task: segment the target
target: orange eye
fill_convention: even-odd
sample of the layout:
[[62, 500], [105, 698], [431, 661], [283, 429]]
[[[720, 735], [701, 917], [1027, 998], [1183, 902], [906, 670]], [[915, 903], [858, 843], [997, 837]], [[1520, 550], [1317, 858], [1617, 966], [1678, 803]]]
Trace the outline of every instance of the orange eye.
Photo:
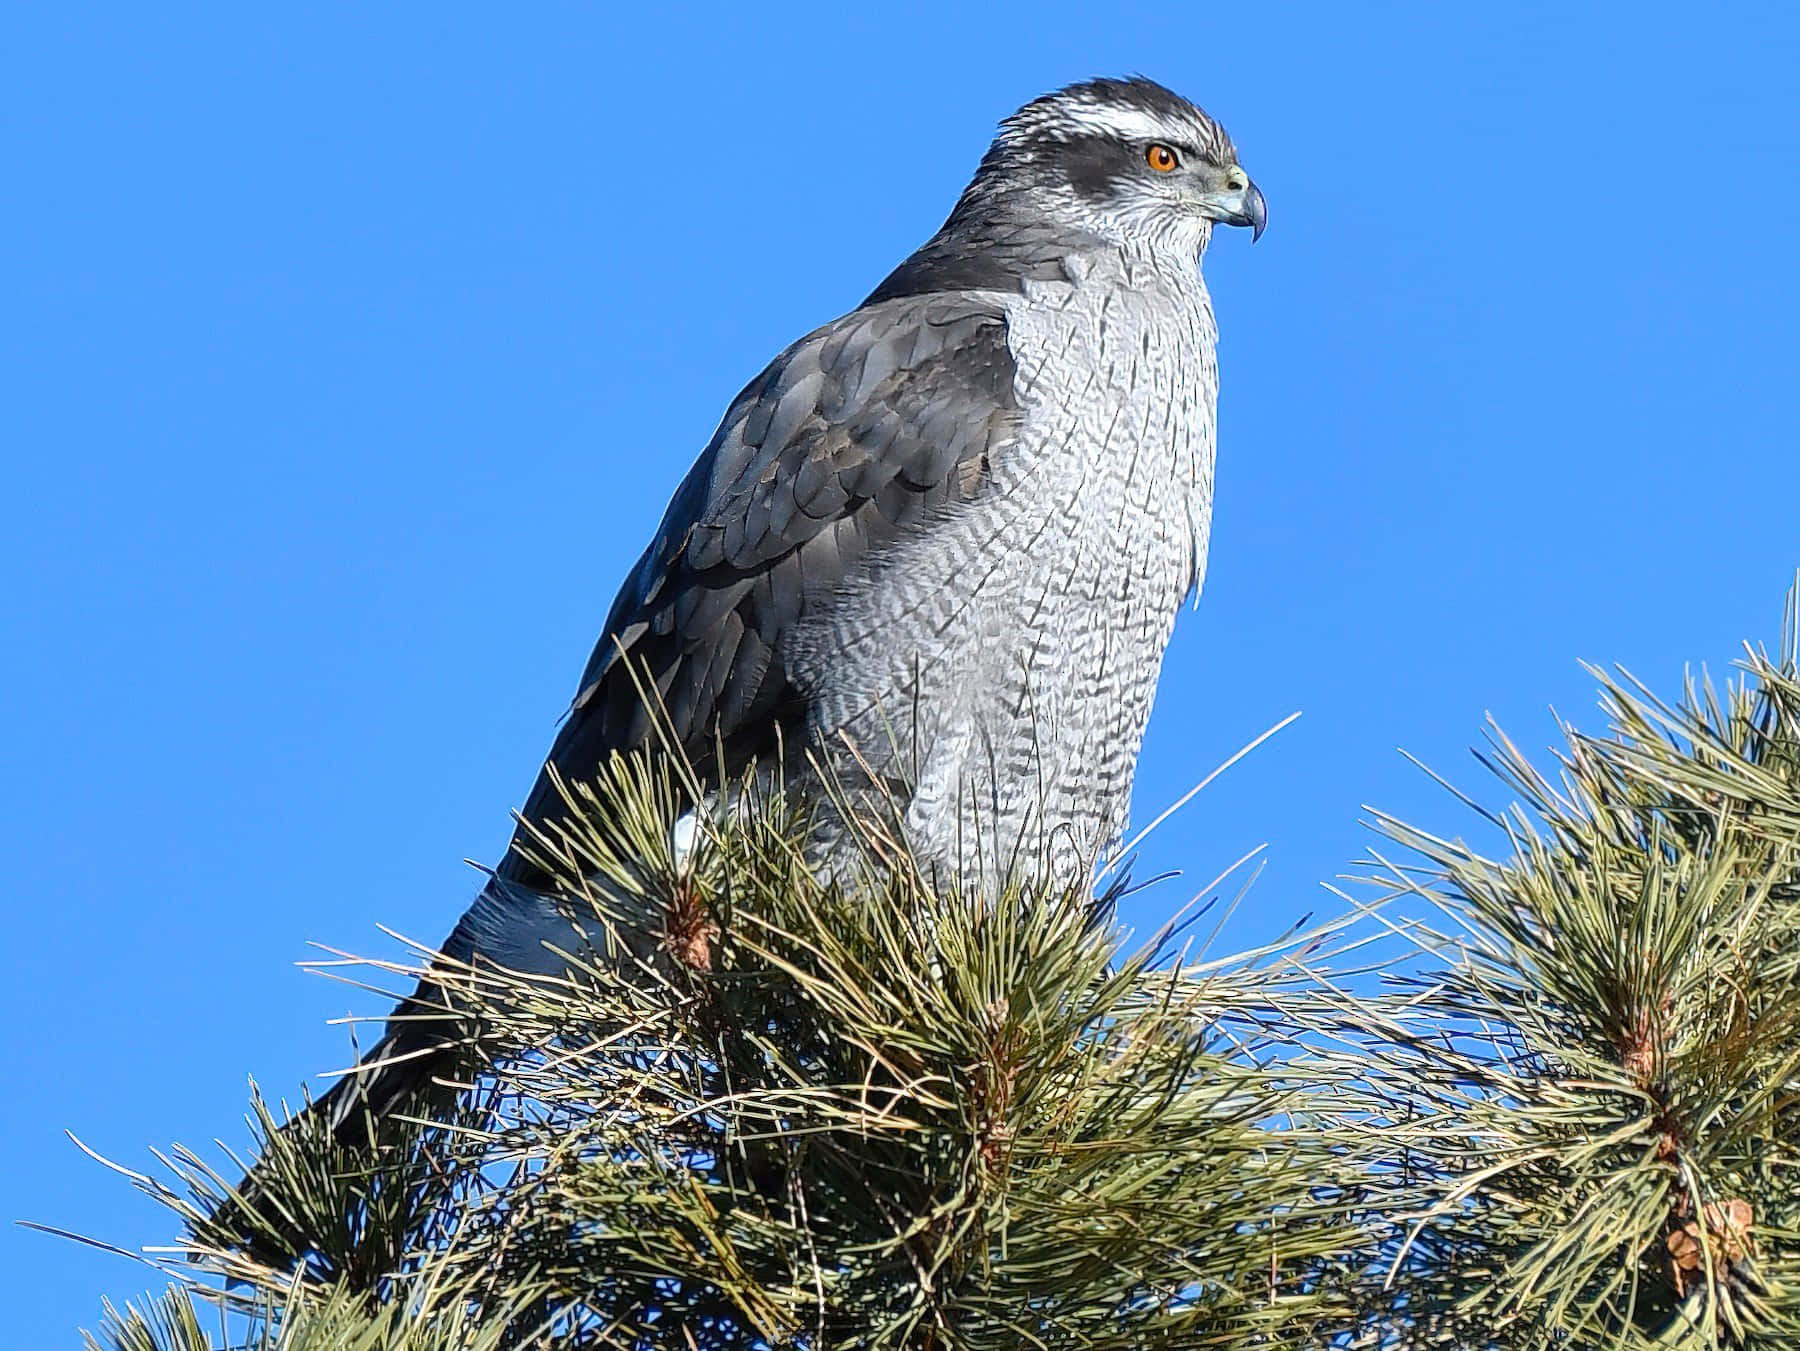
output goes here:
[[1151, 168], [1160, 173], [1170, 173], [1178, 167], [1179, 161], [1175, 151], [1165, 144], [1157, 143], [1150, 145], [1146, 152], [1146, 160]]

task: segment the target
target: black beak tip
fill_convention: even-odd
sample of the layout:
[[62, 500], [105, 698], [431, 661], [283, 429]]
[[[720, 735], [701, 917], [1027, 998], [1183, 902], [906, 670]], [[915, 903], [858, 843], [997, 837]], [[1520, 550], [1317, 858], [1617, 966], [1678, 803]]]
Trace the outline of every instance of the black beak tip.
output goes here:
[[1254, 243], [1261, 238], [1267, 224], [1266, 203], [1260, 190], [1251, 184], [1248, 196], [1247, 209], [1248, 220], [1252, 230], [1252, 242]]

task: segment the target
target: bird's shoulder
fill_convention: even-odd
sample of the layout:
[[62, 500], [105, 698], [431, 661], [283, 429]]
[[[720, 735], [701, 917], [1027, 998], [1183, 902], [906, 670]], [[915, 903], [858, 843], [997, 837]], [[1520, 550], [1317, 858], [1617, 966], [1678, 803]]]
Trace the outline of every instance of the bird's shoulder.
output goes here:
[[1016, 363], [1010, 347], [1006, 298], [989, 292], [964, 291], [901, 297], [866, 304], [793, 343], [737, 396], [671, 508], [657, 539], [667, 560], [701, 572], [714, 566], [751, 567], [786, 552], [837, 520], [871, 506], [883, 517], [904, 511], [907, 492], [926, 492], [946, 482], [958, 465], [980, 460], [1017, 412]]

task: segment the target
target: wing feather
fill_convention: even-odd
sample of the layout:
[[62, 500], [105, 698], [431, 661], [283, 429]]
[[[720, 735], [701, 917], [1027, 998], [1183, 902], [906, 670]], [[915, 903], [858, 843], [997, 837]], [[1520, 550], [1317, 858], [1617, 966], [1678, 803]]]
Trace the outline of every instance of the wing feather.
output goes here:
[[[619, 592], [572, 707], [523, 811], [527, 821], [556, 815], [559, 805], [549, 770], [575, 782], [591, 776], [608, 753], [644, 744], [655, 722], [644, 689], [657, 690], [672, 734], [703, 772], [728, 772], [783, 738], [802, 740], [805, 700], [784, 664], [784, 640], [837, 596], [864, 556], [909, 530], [928, 529], [933, 511], [978, 494], [990, 459], [1017, 430], [1015, 371], [999, 299], [977, 293], [904, 296], [870, 304], [798, 341], [743, 390], [672, 499], [659, 530]], [[511, 852], [501, 870], [517, 875], [530, 869]], [[728, 764], [713, 764], [722, 745]]]

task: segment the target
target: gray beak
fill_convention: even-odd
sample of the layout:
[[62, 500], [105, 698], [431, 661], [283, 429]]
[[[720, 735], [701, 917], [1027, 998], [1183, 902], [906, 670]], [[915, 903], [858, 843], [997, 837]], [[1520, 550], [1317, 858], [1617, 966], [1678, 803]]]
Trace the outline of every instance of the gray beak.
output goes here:
[[1246, 188], [1242, 219], [1233, 223], [1248, 224], [1252, 229], [1252, 243], [1258, 240], [1265, 229], [1267, 220], [1265, 200], [1260, 190], [1253, 182]]
[[1239, 167], [1233, 166], [1230, 172], [1232, 181], [1225, 190], [1200, 198], [1201, 202], [1210, 218], [1220, 223], [1235, 226], [1247, 226], [1251, 228], [1253, 241], [1259, 239], [1266, 226], [1266, 203], [1260, 190]]

